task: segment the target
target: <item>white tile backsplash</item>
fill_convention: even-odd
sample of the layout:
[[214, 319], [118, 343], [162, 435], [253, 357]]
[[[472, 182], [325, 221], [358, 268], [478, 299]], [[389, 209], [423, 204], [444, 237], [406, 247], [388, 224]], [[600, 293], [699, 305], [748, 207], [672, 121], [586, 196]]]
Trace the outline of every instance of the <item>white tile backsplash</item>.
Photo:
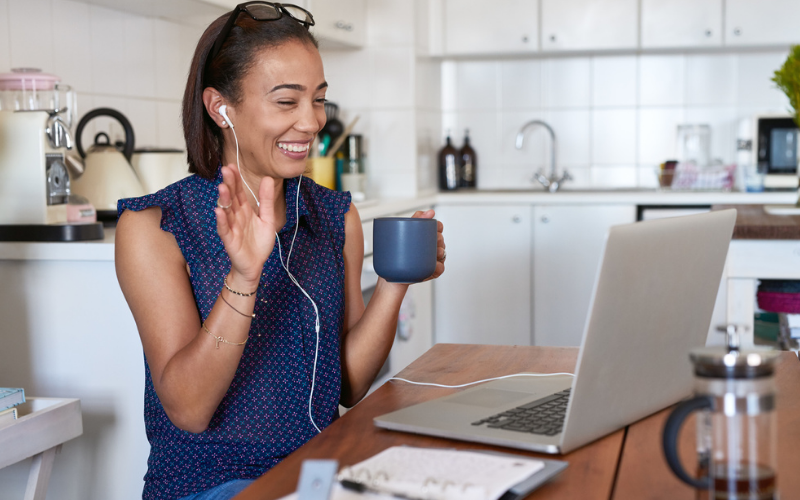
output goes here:
[[326, 80], [329, 85], [327, 92], [327, 98], [339, 105], [341, 109], [359, 109], [369, 107], [371, 96], [370, 71], [370, 52], [365, 51], [326, 51], [322, 53], [322, 57]]
[[153, 147], [159, 147], [158, 121], [154, 119], [158, 113], [156, 101], [148, 99], [138, 98], [129, 98], [127, 101], [127, 112], [126, 116], [131, 123], [133, 129], [135, 134], [135, 142], [136, 148]]
[[153, 19], [127, 14], [123, 20], [125, 49], [124, 54], [124, 60], [126, 67], [125, 95], [136, 97], [146, 97], [151, 98], [156, 96], [156, 75], [154, 58], [156, 51], [154, 43], [155, 23]]
[[681, 108], [640, 108], [638, 112], [638, 164], [653, 164], [657, 165], [669, 159], [674, 159], [676, 154], [676, 140], [677, 126], [685, 121], [685, 111]]
[[685, 101], [685, 59], [683, 55], [646, 55], [639, 58], [639, 104], [643, 106], [683, 105]]
[[155, 73], [156, 97], [163, 99], [173, 99], [182, 97], [186, 83], [186, 73], [189, 61], [182, 59], [181, 38], [181, 30], [179, 25], [157, 18], [154, 23], [155, 45], [158, 49], [154, 51], [155, 63]]
[[721, 159], [724, 163], [731, 163], [736, 161], [736, 142], [738, 126], [738, 122], [736, 109], [731, 107], [688, 107], [685, 112], [685, 123], [690, 124], [706, 124], [710, 126], [711, 132], [711, 159]]
[[124, 20], [131, 14], [124, 13], [106, 8], [93, 5], [90, 8], [92, 59], [92, 91], [97, 94], [101, 94], [121, 96], [126, 94], [127, 88], [128, 67], [124, 57], [125, 51]]
[[414, 90], [415, 86], [414, 71], [415, 52], [413, 47], [377, 47], [370, 51], [370, 80], [371, 107], [379, 109], [410, 107], [414, 104]]
[[630, 56], [599, 56], [592, 58], [592, 105], [596, 107], [617, 106], [635, 106], [637, 102], [637, 68], [638, 58]]
[[379, 172], [406, 172], [414, 178], [416, 150], [412, 146], [415, 142], [415, 122], [413, 110], [407, 110], [372, 110], [370, 114], [371, 121], [368, 134], [370, 142], [368, 150], [370, 159], [369, 164], [372, 170], [371, 174]]
[[53, 0], [53, 30], [54, 36], [57, 41], [54, 45], [55, 66], [53, 72], [65, 82], [75, 88], [89, 91], [92, 87], [92, 46], [90, 16], [90, 8], [88, 4], [76, 2], [69, 0]]
[[620, 166], [593, 166], [589, 169], [591, 182], [591, 186], [599, 188], [630, 188], [638, 186], [638, 173], [636, 165]]
[[722, 105], [733, 106], [736, 101], [736, 77], [737, 59], [735, 54], [694, 55], [687, 55], [685, 60], [686, 68], [686, 104], [703, 106], [716, 105]]
[[546, 108], [580, 108], [589, 107], [591, 103], [591, 59], [587, 57], [568, 57], [564, 58], [550, 58], [542, 60], [541, 68], [542, 74], [542, 106]]
[[14, 68], [24, 67], [41, 69], [44, 73], [55, 73], [54, 43], [52, 27], [52, 4], [50, 0], [8, 0], [9, 27], [7, 31], [2, 32], [9, 38], [10, 46], [10, 66]]
[[174, 148], [186, 150], [181, 121], [181, 106], [180, 102], [158, 101], [156, 104], [156, 126], [158, 147], [165, 148]]
[[742, 53], [738, 55], [738, 69], [736, 79], [738, 83], [737, 102], [740, 106], [754, 106], [774, 108], [786, 110], [788, 106], [788, 99], [775, 85], [771, 80], [775, 71], [781, 67], [787, 56], [787, 51], [774, 51], [771, 52]]
[[557, 165], [575, 165], [588, 166], [591, 162], [591, 112], [587, 109], [578, 109], [576, 110], [552, 110], [547, 112], [545, 119], [555, 132], [557, 141]]
[[459, 62], [456, 67], [455, 90], [455, 104], [459, 110], [495, 110], [499, 105], [499, 96], [498, 81], [499, 61], [469, 61]]
[[613, 165], [625, 164], [634, 165], [636, 160], [637, 117], [635, 108], [603, 109], [593, 109], [592, 114], [592, 164]]
[[504, 110], [535, 109], [540, 107], [542, 90], [541, 60], [509, 60], [500, 62], [501, 80], [500, 108]]

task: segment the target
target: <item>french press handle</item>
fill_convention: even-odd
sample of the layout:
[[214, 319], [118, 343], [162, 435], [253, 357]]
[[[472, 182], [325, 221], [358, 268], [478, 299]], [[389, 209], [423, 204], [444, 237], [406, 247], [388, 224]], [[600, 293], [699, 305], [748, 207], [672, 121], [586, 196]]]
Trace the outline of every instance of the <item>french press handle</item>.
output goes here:
[[697, 396], [692, 399], [681, 402], [671, 413], [666, 422], [663, 433], [663, 448], [666, 460], [670, 468], [676, 476], [684, 482], [697, 489], [707, 489], [710, 485], [710, 478], [707, 476], [699, 478], [694, 478], [688, 474], [680, 461], [677, 450], [679, 434], [683, 424], [688, 416], [692, 413], [700, 410], [713, 408], [713, 399], [707, 396]]

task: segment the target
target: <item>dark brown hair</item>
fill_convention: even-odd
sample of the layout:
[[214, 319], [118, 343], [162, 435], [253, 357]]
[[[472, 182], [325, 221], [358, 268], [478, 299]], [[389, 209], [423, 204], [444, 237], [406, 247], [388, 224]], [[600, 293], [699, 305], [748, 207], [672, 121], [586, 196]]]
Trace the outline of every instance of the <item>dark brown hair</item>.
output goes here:
[[221, 158], [224, 140], [220, 128], [207, 113], [203, 100], [203, 90], [211, 86], [233, 105], [239, 103], [242, 97], [241, 81], [254, 64], [257, 54], [264, 49], [277, 47], [291, 40], [295, 40], [318, 47], [318, 43], [312, 34], [301, 24], [287, 15], [278, 20], [270, 21], [255, 21], [245, 13], [241, 13], [215, 58], [206, 65], [206, 60], [213, 44], [229, 17], [229, 12], [211, 23], [199, 40], [192, 61], [182, 105], [182, 121], [187, 150], [187, 158], [190, 172], [209, 179], [214, 178]]

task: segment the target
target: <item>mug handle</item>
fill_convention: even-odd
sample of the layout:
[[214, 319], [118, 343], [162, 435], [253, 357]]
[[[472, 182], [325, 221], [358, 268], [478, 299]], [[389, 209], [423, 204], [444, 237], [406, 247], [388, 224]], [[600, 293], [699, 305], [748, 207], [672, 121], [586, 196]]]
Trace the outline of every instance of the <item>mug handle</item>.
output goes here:
[[677, 450], [678, 438], [680, 430], [685, 420], [692, 412], [704, 409], [710, 409], [714, 406], [711, 398], [707, 396], [698, 396], [692, 399], [681, 402], [671, 413], [666, 422], [663, 433], [663, 448], [666, 460], [670, 468], [676, 476], [684, 482], [698, 489], [707, 489], [710, 485], [710, 478], [707, 476], [700, 478], [694, 478], [687, 473], [680, 461]]

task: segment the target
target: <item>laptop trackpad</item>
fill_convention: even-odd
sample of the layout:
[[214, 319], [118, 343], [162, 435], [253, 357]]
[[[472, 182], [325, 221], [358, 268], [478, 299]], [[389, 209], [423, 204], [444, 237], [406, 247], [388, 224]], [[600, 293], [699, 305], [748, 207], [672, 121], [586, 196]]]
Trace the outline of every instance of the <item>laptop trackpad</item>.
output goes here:
[[456, 403], [474, 406], [491, 407], [499, 407], [519, 400], [523, 398], [531, 398], [530, 394], [526, 393], [496, 389], [480, 389], [475, 391], [457, 395], [446, 400], [448, 403]]

